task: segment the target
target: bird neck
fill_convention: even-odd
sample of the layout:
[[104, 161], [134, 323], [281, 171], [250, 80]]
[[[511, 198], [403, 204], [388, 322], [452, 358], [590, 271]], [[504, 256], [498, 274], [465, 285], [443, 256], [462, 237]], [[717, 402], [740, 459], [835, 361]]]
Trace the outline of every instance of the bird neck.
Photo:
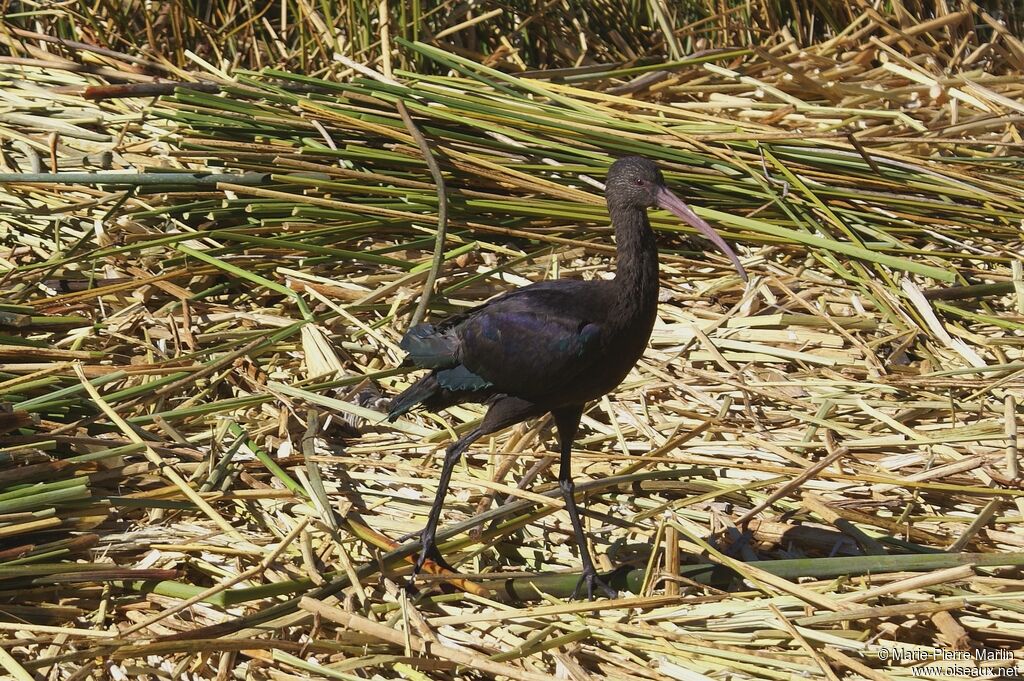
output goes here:
[[614, 282], [618, 291], [618, 297], [624, 316], [651, 316], [652, 320], [657, 304], [658, 280], [658, 259], [656, 242], [645, 209], [629, 207], [610, 207], [610, 214], [616, 237], [617, 264]]

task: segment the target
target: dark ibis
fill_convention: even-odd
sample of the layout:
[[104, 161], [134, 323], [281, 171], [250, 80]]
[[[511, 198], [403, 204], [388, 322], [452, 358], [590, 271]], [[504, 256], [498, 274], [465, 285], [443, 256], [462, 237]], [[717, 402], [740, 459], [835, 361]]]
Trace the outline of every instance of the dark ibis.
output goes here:
[[391, 401], [388, 417], [392, 421], [419, 405], [433, 411], [468, 402], [487, 404], [488, 409], [480, 424], [447, 447], [435, 498], [421, 536], [422, 548], [415, 563], [412, 580], [428, 558], [451, 570], [436, 548], [435, 533], [454, 466], [470, 445], [479, 438], [550, 411], [557, 428], [560, 450], [559, 484], [580, 552], [582, 575], [575, 592], [585, 585], [588, 598], [593, 599], [595, 587], [612, 598], [616, 593], [597, 576], [575, 500], [571, 461], [572, 447], [585, 405], [618, 387], [645, 350], [654, 325], [658, 300], [659, 273], [656, 240], [645, 211], [655, 206], [664, 208], [695, 228], [728, 256], [744, 281], [747, 276], [737, 256], [718, 233], [667, 188], [662, 174], [652, 161], [638, 156], [616, 160], [607, 173], [606, 200], [616, 240], [616, 273], [614, 279], [586, 281], [566, 279], [539, 282], [502, 294], [476, 307], [435, 324], [422, 323], [410, 329], [399, 344], [408, 354], [405, 362], [431, 371]]

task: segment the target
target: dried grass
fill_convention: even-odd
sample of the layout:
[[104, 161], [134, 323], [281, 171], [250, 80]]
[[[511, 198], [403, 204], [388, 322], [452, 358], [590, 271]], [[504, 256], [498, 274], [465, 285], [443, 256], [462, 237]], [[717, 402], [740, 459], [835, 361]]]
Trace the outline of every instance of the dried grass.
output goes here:
[[[923, 650], [1020, 650], [1024, 498], [1016, 452], [1017, 407], [1024, 398], [1024, 301], [1021, 41], [980, 8], [914, 18], [906, 7], [889, 17], [848, 4], [823, 27], [764, 2], [750, 4], [771, 33], [742, 33], [727, 10], [709, 39], [757, 46], [664, 63], [591, 67], [537, 59], [562, 71], [511, 76], [508, 59], [483, 64], [430, 44], [397, 41], [393, 74], [370, 58], [379, 24], [367, 20], [363, 52], [341, 54], [362, 76], [304, 67], [288, 58], [259, 73], [217, 61], [187, 73], [168, 60], [165, 73], [213, 85], [179, 88], [161, 98], [86, 99], [85, 86], [153, 80], [121, 56], [2, 31], [10, 56], [0, 61], [1, 206], [0, 393], [13, 410], [0, 424], [0, 665], [14, 678], [451, 678], [910, 678]], [[621, 388], [589, 409], [574, 460], [596, 556], [624, 594], [618, 601], [569, 602], [579, 564], [555, 484], [545, 422], [522, 426], [480, 443], [455, 475], [440, 538], [462, 574], [461, 591], [408, 598], [398, 588], [416, 544], [398, 540], [423, 524], [441, 447], [482, 415], [473, 405], [381, 424], [381, 399], [410, 382], [398, 345], [437, 257], [442, 268], [429, 313], [438, 316], [545, 277], [607, 277], [611, 251], [599, 182], [611, 158], [638, 152], [659, 159], [672, 185], [737, 244], [754, 280], [745, 288], [725, 262], [662, 215], [655, 219], [662, 248], [662, 302], [651, 348]], [[441, 166], [449, 215], [444, 249], [435, 253], [438, 197], [417, 142], [395, 108], [403, 101]], [[665, 29], [651, 53], [691, 52], [694, 33], [655, 1], [645, 18]], [[263, 42], [220, 47], [256, 69]], [[111, 5], [98, 25], [125, 31]], [[497, 32], [494, 16], [471, 26]]]

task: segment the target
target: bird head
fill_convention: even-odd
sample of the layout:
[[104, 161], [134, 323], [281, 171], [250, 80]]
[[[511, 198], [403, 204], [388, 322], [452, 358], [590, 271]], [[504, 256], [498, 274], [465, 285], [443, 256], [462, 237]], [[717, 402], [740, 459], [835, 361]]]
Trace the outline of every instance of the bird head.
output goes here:
[[717, 232], [701, 218], [683, 201], [666, 186], [663, 175], [654, 162], [638, 155], [619, 159], [614, 162], [608, 172], [606, 184], [606, 195], [609, 207], [616, 206], [644, 209], [654, 207], [659, 207], [669, 211], [694, 228], [718, 247], [731, 261], [742, 279], [746, 281], [748, 277], [737, 255]]
[[658, 192], [665, 187], [664, 177], [656, 165], [648, 159], [636, 155], [619, 159], [613, 163], [607, 175], [606, 192], [610, 202], [614, 202], [618, 205], [640, 208], [648, 208], [658, 205]]

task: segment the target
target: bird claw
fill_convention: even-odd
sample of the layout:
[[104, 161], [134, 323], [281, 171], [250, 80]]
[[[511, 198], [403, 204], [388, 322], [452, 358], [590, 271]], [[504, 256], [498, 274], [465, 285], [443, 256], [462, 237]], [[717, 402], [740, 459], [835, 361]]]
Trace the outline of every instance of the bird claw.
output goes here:
[[456, 573], [455, 569], [443, 558], [438, 549], [435, 542], [431, 539], [424, 539], [421, 551], [414, 564], [413, 570], [406, 581], [406, 591], [411, 594], [419, 593], [415, 585], [415, 580], [417, 576], [423, 569], [428, 560], [438, 566], [437, 572], [448, 571], [446, 572]]
[[589, 570], [585, 568], [569, 600], [575, 600], [579, 594], [581, 586], [586, 585], [587, 600], [594, 601], [594, 590], [596, 586], [608, 599], [614, 599], [618, 597], [618, 592], [601, 579], [593, 568]]
[[419, 594], [419, 590], [415, 583], [416, 573], [411, 573], [406, 579], [402, 588], [407, 596], [411, 598], [416, 596]]

